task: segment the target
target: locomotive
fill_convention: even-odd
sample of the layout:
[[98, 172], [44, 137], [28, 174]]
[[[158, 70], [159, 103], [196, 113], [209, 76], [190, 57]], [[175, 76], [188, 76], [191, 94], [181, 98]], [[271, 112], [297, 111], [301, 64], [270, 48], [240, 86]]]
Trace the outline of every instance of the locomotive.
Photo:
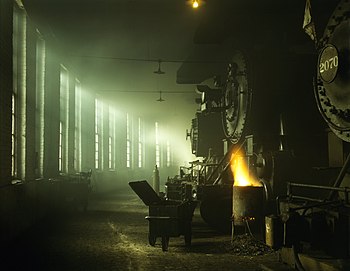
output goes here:
[[[264, 226], [263, 235], [270, 246], [281, 251], [282, 260], [303, 270], [302, 261], [297, 255], [306, 248], [319, 249], [329, 255], [344, 258], [350, 257], [348, 184], [350, 128], [349, 65], [349, 31], [350, 5], [349, 0], [316, 2], [313, 9], [303, 1], [270, 1], [260, 4], [238, 1], [218, 1], [212, 8], [212, 14], [206, 14], [205, 21], [196, 33], [194, 50], [178, 71], [177, 78], [178, 83], [197, 85], [197, 90], [201, 97], [196, 115], [186, 136], [190, 138], [193, 154], [202, 158], [193, 162], [189, 168], [182, 168], [180, 175], [168, 179], [166, 186], [169, 197], [179, 198], [184, 184], [192, 186], [192, 196], [199, 200], [201, 215], [206, 222], [222, 232], [243, 224], [234, 221], [240, 209], [250, 210], [246, 218], [251, 218]], [[257, 182], [263, 196], [253, 196], [244, 189], [235, 189], [238, 178], [235, 174], [233, 164], [240, 159], [244, 161], [250, 177]], [[306, 27], [311, 27], [311, 38], [304, 32]], [[241, 204], [237, 198], [245, 198], [245, 206], [235, 206]], [[302, 27], [303, 18], [310, 24]], [[253, 207], [249, 206], [248, 201], [256, 201]]]

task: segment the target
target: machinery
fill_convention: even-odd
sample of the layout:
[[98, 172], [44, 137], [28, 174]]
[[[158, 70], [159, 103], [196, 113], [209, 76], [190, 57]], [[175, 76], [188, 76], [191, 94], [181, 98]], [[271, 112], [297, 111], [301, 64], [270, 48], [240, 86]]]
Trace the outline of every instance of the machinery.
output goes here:
[[[221, 231], [228, 231], [256, 221], [257, 230], [263, 224], [265, 242], [280, 252], [281, 260], [300, 270], [349, 270], [348, 262], [350, 247], [349, 193], [350, 179], [348, 175], [350, 162], [349, 154], [350, 130], [349, 62], [350, 4], [348, 0], [313, 2], [312, 18], [305, 16], [310, 13], [304, 1], [286, 1], [282, 3], [288, 7], [288, 13], [274, 13], [273, 17], [267, 10], [277, 10], [282, 4], [272, 1], [264, 1], [264, 7], [241, 2], [229, 3], [224, 10], [232, 10], [234, 14], [224, 19], [206, 24], [213, 23], [208, 31], [199, 28], [195, 41], [205, 44], [202, 54], [217, 59], [210, 65], [194, 68], [193, 59], [200, 56], [196, 49], [178, 71], [178, 82], [197, 84], [197, 90], [202, 96], [198, 110], [187, 135], [191, 140], [193, 154], [203, 158], [193, 162], [187, 175], [175, 178], [169, 178], [168, 183], [176, 186], [191, 185], [193, 197], [199, 200], [201, 215], [206, 222]], [[239, 177], [233, 165], [239, 159], [243, 160], [247, 168], [246, 175], [259, 183], [247, 185], [247, 189], [238, 183]], [[256, 33], [256, 21], [247, 22], [247, 9], [267, 25]], [[312, 40], [307, 36], [298, 22], [302, 21], [302, 12], [306, 23], [303, 28], [311, 27]], [[336, 266], [329, 263], [334, 258], [338, 259]], [[255, 200], [263, 204], [249, 205]], [[208, 46], [209, 42], [217, 44]]]
[[[263, 191], [265, 202], [264, 213], [272, 213], [276, 208], [275, 204], [277, 195], [286, 194], [286, 183], [292, 179], [309, 180], [308, 175], [316, 175], [310, 170], [313, 166], [326, 164], [327, 156], [322, 150], [327, 149], [327, 135], [324, 131], [325, 126], [318, 113], [312, 93], [312, 84], [314, 56], [308, 56], [295, 54], [291, 55], [287, 48], [281, 48], [272, 55], [262, 55], [255, 49], [245, 50], [232, 49], [229, 54], [229, 60], [223, 73], [214, 76], [214, 87], [206, 85], [198, 85], [197, 89], [202, 95], [200, 108], [196, 114], [196, 118], [192, 120], [192, 126], [189, 134], [193, 153], [204, 158], [202, 162], [196, 164], [193, 168], [196, 172], [193, 181], [197, 199], [201, 202], [200, 208], [203, 219], [211, 225], [221, 231], [230, 231], [232, 222], [232, 187], [235, 179], [231, 167], [232, 160], [236, 157], [242, 156], [246, 162], [249, 172], [259, 180], [260, 186], [264, 187]], [[293, 76], [301, 78], [295, 82], [280, 68], [283, 64], [295, 70]], [[267, 69], [265, 67], [268, 61], [272, 66]], [[303, 138], [302, 134], [307, 134], [308, 138]], [[269, 78], [270, 74], [274, 74], [273, 78]]]
[[350, 254], [350, 223], [349, 186], [349, 170], [350, 160], [349, 151], [350, 123], [349, 114], [350, 110], [349, 89], [349, 46], [348, 42], [349, 34], [350, 5], [348, 1], [340, 1], [330, 18], [325, 29], [323, 36], [318, 43], [317, 79], [315, 81], [315, 98], [321, 115], [331, 130], [339, 139], [336, 143], [330, 140], [329, 149], [329, 155], [330, 159], [342, 161], [342, 166], [336, 178], [330, 180], [329, 185], [321, 185], [317, 180], [312, 184], [303, 184], [292, 182], [288, 182], [286, 198], [281, 196], [278, 207], [278, 216], [267, 218], [267, 228], [280, 230], [271, 230], [266, 234], [269, 245], [280, 248], [281, 260], [295, 267], [299, 270], [314, 270], [315, 266], [318, 266], [317, 270], [349, 270], [350, 266], [349, 258]]

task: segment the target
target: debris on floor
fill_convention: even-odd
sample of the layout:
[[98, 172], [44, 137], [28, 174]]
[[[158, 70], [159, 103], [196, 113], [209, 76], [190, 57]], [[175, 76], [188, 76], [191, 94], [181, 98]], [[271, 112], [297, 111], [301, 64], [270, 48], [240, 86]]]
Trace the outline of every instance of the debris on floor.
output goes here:
[[246, 234], [236, 235], [232, 242], [223, 243], [224, 249], [226, 252], [242, 256], [253, 256], [269, 254], [274, 252], [270, 247], [248, 234]]

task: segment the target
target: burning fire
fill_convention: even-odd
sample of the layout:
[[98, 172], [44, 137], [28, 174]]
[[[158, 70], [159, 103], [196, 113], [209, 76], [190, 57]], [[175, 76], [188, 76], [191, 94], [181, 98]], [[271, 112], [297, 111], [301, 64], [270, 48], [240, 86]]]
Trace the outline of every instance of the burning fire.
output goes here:
[[234, 177], [234, 186], [262, 186], [260, 182], [249, 172], [248, 165], [246, 160], [246, 156], [242, 155], [241, 151], [237, 151], [237, 152], [232, 154], [230, 161], [230, 167]]

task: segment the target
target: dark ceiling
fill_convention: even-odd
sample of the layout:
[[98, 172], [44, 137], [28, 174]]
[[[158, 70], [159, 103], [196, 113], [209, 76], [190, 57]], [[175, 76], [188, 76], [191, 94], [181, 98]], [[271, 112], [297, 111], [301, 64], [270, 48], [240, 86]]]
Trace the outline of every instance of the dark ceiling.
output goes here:
[[[186, 0], [22, 0], [30, 18], [38, 27], [44, 36], [53, 41], [62, 61], [72, 68], [84, 84], [90, 91], [110, 97], [120, 97], [120, 93], [146, 92], [153, 102], [158, 97], [161, 90], [166, 100], [170, 92], [181, 92], [181, 94], [170, 94], [177, 97], [174, 101], [179, 104], [190, 104], [194, 107], [194, 98], [198, 96], [194, 91], [194, 83], [198, 83], [209, 74], [211, 69], [222, 69], [222, 64], [217, 67], [210, 61], [224, 61], [229, 56], [216, 44], [220, 45], [230, 38], [240, 47], [255, 47], [268, 48], [272, 45], [278, 48], [281, 43], [289, 43], [296, 47], [307, 43], [312, 46], [311, 42], [302, 30], [302, 24], [305, 4], [305, 0], [267, 0], [263, 1], [253, 0], [206, 0], [206, 4], [197, 10], [192, 9]], [[162, 60], [161, 69], [166, 73], [161, 75], [153, 73], [158, 69], [158, 59]], [[181, 63], [185, 61], [203, 61], [208, 63]], [[322, 5], [328, 3], [332, 0], [324, 0]], [[193, 79], [188, 74], [193, 74], [198, 77]], [[130, 104], [136, 99], [133, 94]], [[201, 70], [207, 71], [201, 74]]]
[[[79, 77], [95, 92], [142, 91], [192, 91], [193, 87], [176, 85], [176, 71], [191, 50], [194, 34], [200, 20], [200, 10], [194, 10], [182, 0], [64, 0], [25, 0], [24, 4], [31, 20], [36, 23], [45, 36], [54, 37], [55, 45], [65, 59], [65, 63], [74, 68]], [[162, 60], [161, 69], [166, 73], [161, 75], [153, 73], [158, 67], [158, 59]]]

